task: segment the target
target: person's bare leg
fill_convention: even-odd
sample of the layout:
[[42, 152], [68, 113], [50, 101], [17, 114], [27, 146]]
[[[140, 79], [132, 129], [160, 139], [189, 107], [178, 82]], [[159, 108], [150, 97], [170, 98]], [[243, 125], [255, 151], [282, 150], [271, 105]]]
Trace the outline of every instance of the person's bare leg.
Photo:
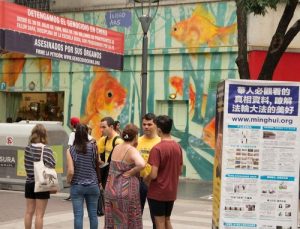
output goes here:
[[43, 219], [47, 205], [48, 201], [48, 199], [37, 199], [36, 202], [36, 212], [35, 225], [35, 229], [42, 229], [43, 227]]
[[173, 226], [172, 228], [170, 217], [166, 217], [165, 220], [165, 225], [166, 229], [173, 229]]
[[166, 226], [165, 221], [165, 216], [157, 216], [153, 217], [155, 218], [156, 229], [166, 229], [165, 224]]
[[36, 206], [36, 200], [34, 199], [26, 199], [26, 209], [24, 219], [24, 223], [25, 229], [31, 229], [32, 227], [32, 221]]

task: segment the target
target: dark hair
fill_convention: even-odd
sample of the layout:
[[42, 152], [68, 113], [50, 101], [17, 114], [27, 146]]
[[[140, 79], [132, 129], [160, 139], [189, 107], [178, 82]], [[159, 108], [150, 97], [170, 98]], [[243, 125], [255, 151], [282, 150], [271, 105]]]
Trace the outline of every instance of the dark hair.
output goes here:
[[138, 127], [136, 125], [132, 124], [127, 124], [129, 125], [126, 125], [122, 133], [122, 138], [125, 142], [129, 142], [133, 141], [136, 136], [138, 135]]
[[151, 120], [155, 121], [156, 117], [156, 115], [152, 113], [148, 113], [146, 114], [142, 117], [142, 121], [144, 119], [150, 121]]
[[111, 117], [105, 117], [101, 119], [101, 123], [102, 122], [106, 121], [108, 126], [111, 127], [109, 126], [114, 126], [114, 119]]
[[77, 151], [84, 154], [86, 153], [87, 145], [86, 143], [89, 141], [88, 138], [88, 127], [84, 124], [77, 124], [75, 133], [75, 137], [74, 144], [76, 151]]
[[116, 120], [115, 122], [114, 120], [114, 127], [115, 129], [117, 125], [120, 124], [120, 121]]
[[165, 115], [162, 115], [158, 116], [155, 120], [155, 122], [157, 126], [158, 129], [159, 127], [164, 134], [168, 134], [170, 133], [172, 128], [173, 122], [172, 118], [168, 117], [170, 116]]
[[17, 117], [15, 122], [19, 122], [23, 120], [22, 117]]
[[31, 135], [29, 139], [29, 143], [40, 143], [47, 144], [48, 142], [47, 132], [44, 126], [45, 125], [39, 124], [37, 124], [32, 130]]
[[6, 122], [7, 123], [12, 123], [13, 121], [12, 117], [7, 117]]

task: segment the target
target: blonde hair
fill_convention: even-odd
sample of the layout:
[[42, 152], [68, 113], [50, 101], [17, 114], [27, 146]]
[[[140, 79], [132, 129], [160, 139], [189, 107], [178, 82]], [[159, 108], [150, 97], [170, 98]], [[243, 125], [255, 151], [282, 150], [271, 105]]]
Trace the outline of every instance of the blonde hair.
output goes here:
[[32, 130], [31, 135], [29, 139], [29, 143], [41, 143], [46, 144], [48, 143], [48, 139], [47, 132], [44, 126], [45, 125], [40, 124], [37, 124]]

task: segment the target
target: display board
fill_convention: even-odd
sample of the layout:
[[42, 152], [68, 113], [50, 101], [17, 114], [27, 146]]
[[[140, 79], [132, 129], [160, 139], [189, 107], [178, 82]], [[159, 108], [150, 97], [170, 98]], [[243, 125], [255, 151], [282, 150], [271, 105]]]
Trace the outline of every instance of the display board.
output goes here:
[[214, 180], [214, 201], [213, 228], [230, 229], [247, 229], [251, 228], [266, 229], [288, 229], [297, 228], [299, 176], [299, 128], [300, 124], [299, 109], [299, 83], [291, 82], [261, 81], [226, 80], [218, 87], [217, 104], [216, 146]]

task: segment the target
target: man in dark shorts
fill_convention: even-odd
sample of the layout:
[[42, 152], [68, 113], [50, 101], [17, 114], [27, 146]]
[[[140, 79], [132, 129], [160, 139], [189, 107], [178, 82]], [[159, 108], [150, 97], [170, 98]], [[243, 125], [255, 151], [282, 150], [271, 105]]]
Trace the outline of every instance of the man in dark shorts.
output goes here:
[[177, 190], [179, 179], [182, 169], [183, 160], [182, 155], [182, 150], [179, 144], [172, 139], [170, 134], [173, 124], [173, 120], [169, 116], [161, 115], [156, 118], [155, 122], [156, 122], [158, 134], [161, 138], [161, 142], [154, 146], [151, 150], [148, 162], [152, 167], [150, 175], [146, 178], [146, 182], [150, 182], [147, 197], [151, 215], [154, 215], [156, 228], [172, 228], [170, 218], [175, 200], [177, 196]]

